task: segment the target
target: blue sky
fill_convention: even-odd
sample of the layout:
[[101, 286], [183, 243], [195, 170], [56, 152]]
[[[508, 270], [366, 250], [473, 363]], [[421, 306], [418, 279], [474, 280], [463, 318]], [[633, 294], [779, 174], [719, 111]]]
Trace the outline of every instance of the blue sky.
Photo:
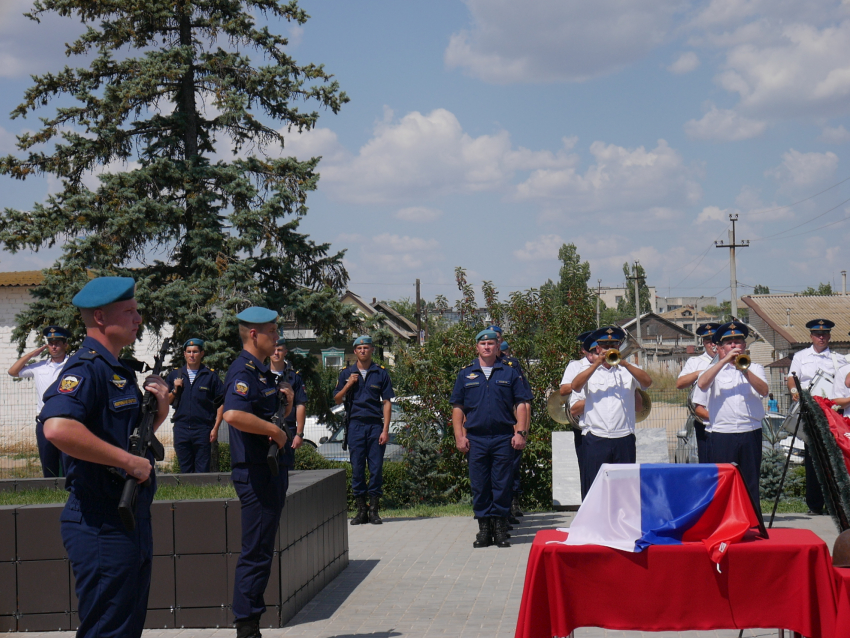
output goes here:
[[[426, 299], [441, 294], [456, 300], [453, 267], [464, 266], [474, 282], [490, 278], [503, 295], [557, 277], [559, 245], [572, 241], [591, 266], [593, 283], [620, 284], [622, 262], [639, 259], [661, 294], [729, 297], [728, 251], [711, 247], [715, 239], [725, 239], [729, 213], [739, 214], [738, 239], [751, 239], [751, 247], [738, 251], [739, 294], [765, 283], [774, 291], [795, 291], [820, 282], [840, 282], [849, 236], [850, 165], [844, 160], [850, 143], [850, 3], [803, 0], [628, 1], [486, 0], [412, 2], [307, 0], [300, 3], [313, 18], [301, 29], [282, 23], [271, 26], [291, 37], [291, 54], [300, 62], [324, 63], [352, 99], [338, 115], [324, 112], [315, 131], [289, 136], [282, 152], [303, 157], [322, 155], [320, 190], [312, 196], [302, 228], [315, 239], [345, 250], [353, 290], [366, 298], [412, 297], [414, 279], [421, 279]], [[51, 18], [38, 27], [20, 17], [29, 0], [5, 0], [0, 7], [0, 114], [12, 111], [29, 83], [28, 74], [58, 69], [66, 62], [61, 47], [80, 27], [69, 21]], [[49, 181], [0, 182], [3, 206], [27, 207], [47, 193]], [[49, 265], [56, 250], [29, 255], [0, 255], [0, 269], [21, 270]], [[0, 153], [13, 151], [14, 135], [35, 123], [0, 115]]]

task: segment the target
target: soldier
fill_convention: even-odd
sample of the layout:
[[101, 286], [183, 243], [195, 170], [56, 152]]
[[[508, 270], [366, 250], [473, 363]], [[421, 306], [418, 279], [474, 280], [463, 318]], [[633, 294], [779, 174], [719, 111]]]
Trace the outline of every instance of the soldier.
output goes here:
[[[380, 497], [383, 493], [382, 473], [384, 452], [388, 441], [392, 409], [391, 400], [395, 396], [389, 375], [383, 366], [379, 366], [372, 361], [373, 348], [371, 336], [358, 336], [353, 343], [356, 362], [340, 372], [337, 385], [334, 391], [334, 400], [337, 405], [342, 404], [347, 394], [352, 392], [346, 404], [348, 424], [348, 440], [352, 469], [352, 490], [358, 510], [350, 524], [355, 525], [367, 523], [382, 524], [379, 514]], [[365, 474], [367, 462], [370, 476], [367, 489]], [[366, 503], [367, 491], [369, 498], [368, 514]]]
[[486, 547], [494, 543], [499, 547], [509, 547], [508, 534], [508, 516], [511, 508], [514, 451], [525, 448], [527, 432], [522, 425], [526, 420], [526, 413], [531, 397], [517, 370], [498, 357], [498, 333], [492, 330], [482, 330], [476, 337], [477, 358], [459, 372], [450, 400], [453, 407], [452, 417], [456, 448], [468, 457], [474, 516], [480, 525], [473, 548]]
[[[676, 389], [693, 388], [701, 372], [708, 368], [715, 356], [717, 351], [712, 338], [720, 324], [711, 322], [699, 325], [695, 333], [702, 338], [704, 352], [698, 356], [690, 357], [686, 362], [678, 377], [676, 384]], [[710, 419], [708, 411], [702, 405], [696, 408], [698, 419], [694, 418], [694, 430], [697, 442], [698, 463], [708, 463], [708, 434], [710, 430]]]
[[[43, 396], [48, 387], [54, 383], [67, 361], [67, 343], [70, 333], [64, 328], [57, 326], [49, 326], [42, 331], [46, 344], [24, 355], [8, 371], [9, 376], [21, 378], [34, 378], [35, 386], [38, 399], [37, 414], [41, 412], [43, 405]], [[45, 438], [43, 431], [43, 423], [36, 417], [36, 438], [44, 478], [65, 476], [61, 452]], [[46, 350], [50, 358], [29, 364], [30, 360]]]
[[[251, 307], [236, 315], [243, 348], [228, 370], [225, 380], [224, 418], [230, 426], [232, 481], [241, 504], [242, 544], [241, 553], [236, 566], [232, 606], [238, 638], [260, 638], [259, 621], [266, 608], [263, 597], [270, 576], [276, 536], [288, 486], [288, 465], [291, 461], [291, 443], [283, 430], [272, 422], [282, 399], [267, 366], [263, 363], [274, 351], [277, 340], [277, 312], [261, 307]], [[268, 465], [267, 456], [272, 440], [280, 448], [286, 448], [283, 454], [279, 454], [277, 472]], [[291, 411], [293, 403], [292, 389], [286, 389], [281, 392], [286, 398], [285, 417]]]
[[293, 435], [291, 446], [294, 451], [303, 445], [304, 430], [306, 421], [306, 404], [308, 400], [303, 377], [289, 365], [285, 358], [288, 351], [285, 338], [279, 338], [275, 350], [270, 359], [270, 371], [275, 377], [276, 383], [281, 381], [288, 382], [293, 391], [295, 407], [290, 412], [286, 420], [287, 428]]
[[224, 387], [217, 373], [203, 364], [204, 350], [204, 341], [198, 338], [191, 338], [184, 343], [184, 357], [186, 365], [170, 373], [166, 380], [169, 385], [171, 402], [174, 407], [173, 421], [174, 445], [180, 467], [180, 473], [203, 473], [210, 472], [211, 446], [217, 440], [223, 413]]
[[[152, 563], [152, 541], [150, 507], [156, 488], [152, 451], [144, 458], [128, 453], [129, 435], [139, 417], [142, 397], [133, 371], [118, 359], [121, 350], [135, 341], [141, 320], [134, 297], [134, 280], [126, 277], [103, 277], [90, 280], [71, 302], [80, 309], [87, 336], [44, 397], [45, 404], [40, 415], [46, 438], [66, 455], [67, 471], [66, 488], [70, 493], [60, 519], [62, 537], [75, 577], [80, 621], [77, 637], [112, 636], [140, 637], [146, 614]], [[127, 532], [118, 516], [118, 505], [127, 475], [139, 480], [134, 531]], [[157, 428], [169, 413], [168, 386], [159, 376], [148, 376], [143, 387], [156, 396], [158, 409], [154, 424]]]

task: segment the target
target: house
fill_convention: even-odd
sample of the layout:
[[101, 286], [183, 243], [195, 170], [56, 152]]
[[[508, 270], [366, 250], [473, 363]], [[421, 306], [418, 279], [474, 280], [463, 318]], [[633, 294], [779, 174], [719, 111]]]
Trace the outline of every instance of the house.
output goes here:
[[694, 308], [694, 306], [686, 305], [661, 313], [659, 316], [674, 323], [685, 330], [694, 334], [693, 343], [697, 345], [701, 345], [701, 339], [696, 336], [695, 331], [700, 324], [708, 322], [717, 321], [717, 317]]
[[[656, 370], [674, 372], [678, 374], [686, 359], [699, 353], [702, 349], [695, 346], [695, 335], [677, 324], [654, 313], [646, 313], [641, 316], [640, 327], [640, 338], [639, 342], [644, 350], [635, 354], [630, 360], [642, 367]], [[619, 321], [618, 325], [637, 341], [636, 319], [632, 318]]]
[[[609, 287], [604, 286], [597, 288], [591, 288], [591, 292], [598, 296], [604, 303], [607, 308], [617, 308], [620, 301], [627, 298], [628, 293], [626, 287]], [[656, 288], [653, 286], [647, 286], [650, 294], [651, 312], [657, 312], [656, 297]]]
[[656, 298], [657, 312], [662, 315], [667, 312], [688, 306], [701, 311], [707, 306], [718, 306], [716, 297], [662, 297], [660, 296]]

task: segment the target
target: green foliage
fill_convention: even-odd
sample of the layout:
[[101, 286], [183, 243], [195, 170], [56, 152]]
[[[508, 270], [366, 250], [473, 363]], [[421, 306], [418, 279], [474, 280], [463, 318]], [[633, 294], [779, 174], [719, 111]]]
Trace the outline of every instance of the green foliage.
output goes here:
[[460, 489], [453, 476], [446, 471], [441, 462], [442, 456], [443, 439], [438, 428], [431, 425], [412, 424], [398, 434], [397, 442], [405, 448], [403, 463], [404, 472], [401, 485], [405, 497], [410, 499], [403, 504], [411, 506], [426, 505], [438, 505], [457, 501]]
[[230, 445], [226, 443], [218, 442], [218, 465], [217, 472], [229, 472], [232, 470], [231, 459], [231, 450]]
[[634, 281], [629, 279], [629, 277], [640, 277], [638, 284], [638, 291], [640, 303], [640, 310], [641, 314], [651, 312], [652, 305], [650, 292], [646, 279], [646, 272], [642, 265], [636, 263], [632, 269], [627, 262], [623, 264], [623, 272], [626, 283], [625, 287], [626, 293], [622, 300], [618, 304], [618, 311], [629, 317], [635, 317], [635, 300]]
[[770, 294], [769, 287], [765, 285], [762, 285], [758, 284], [754, 287], [753, 294]]
[[[255, 24], [255, 13], [301, 26], [309, 17], [294, 1], [268, 0], [122, 0], [37, 0], [30, 16], [35, 21], [52, 14], [84, 21], [88, 31], [66, 47], [68, 55], [90, 65], [37, 76], [11, 117], [27, 117], [56, 99], [62, 105], [41, 118], [41, 127], [17, 136], [17, 148], [25, 156], [0, 158], [0, 174], [21, 180], [33, 175], [52, 175], [63, 189], [26, 211], [7, 209], [0, 216], [0, 246], [11, 252], [61, 247], [62, 253], [33, 294], [35, 301], [18, 317], [13, 336], [22, 350], [29, 334], [52, 322], [70, 327], [78, 343], [85, 329], [69, 301], [92, 274], [133, 276], [146, 328], [158, 333], [166, 324], [174, 327], [175, 344], [196, 336], [206, 340], [207, 365], [223, 370], [241, 346], [235, 328], [235, 314], [251, 304], [283, 309], [328, 339], [351, 327], [354, 312], [337, 300], [348, 279], [342, 256], [298, 231], [308, 194], [316, 188], [318, 157], [305, 161], [281, 156], [286, 132], [315, 128], [319, 112], [297, 108], [300, 101], [337, 112], [348, 99], [321, 65], [300, 65], [286, 53], [287, 40]], [[94, 173], [100, 184], [91, 188], [83, 179]], [[263, 64], [253, 65], [249, 53]]]
[[416, 321], [416, 314], [415, 301], [413, 301], [408, 297], [401, 299], [388, 301], [387, 304], [407, 319], [415, 323]]
[[[724, 323], [732, 320], [733, 318], [731, 314], [731, 301], [724, 301], [718, 306], [712, 305], [708, 305], [703, 308], [703, 312], [718, 318], [719, 321]], [[739, 303], [737, 311], [739, 315], [735, 318], [745, 322], [749, 322], [749, 308], [740, 304]]]
[[[771, 501], [775, 499], [778, 492], [786, 457], [780, 449], [768, 449], [763, 454], [760, 472], [760, 495], [762, 500]], [[805, 496], [805, 469], [801, 467], [791, 467], [788, 471], [783, 488], [782, 499], [802, 498]]]
[[626, 312], [622, 311], [618, 308], [608, 308], [604, 302], [605, 301], [600, 300], [600, 326], [612, 325], [616, 324], [622, 320], [635, 317], [633, 313], [630, 315]]
[[817, 288], [809, 287], [801, 291], [800, 295], [805, 296], [826, 296], [835, 294], [831, 285], [828, 281], [827, 283], [820, 283]]
[[339, 370], [334, 368], [323, 366], [320, 360], [313, 357], [300, 357], [290, 356], [289, 359], [304, 378], [308, 400], [306, 406], [306, 414], [316, 416], [320, 422], [334, 426], [342, 424], [342, 419], [330, 411], [335, 405], [333, 398], [333, 391], [338, 380]]

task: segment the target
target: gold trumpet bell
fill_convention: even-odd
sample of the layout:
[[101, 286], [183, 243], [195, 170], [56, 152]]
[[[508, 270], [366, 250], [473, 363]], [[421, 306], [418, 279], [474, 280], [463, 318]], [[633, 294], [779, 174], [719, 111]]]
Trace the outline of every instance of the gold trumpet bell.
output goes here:
[[611, 366], [618, 366], [622, 360], [621, 355], [619, 350], [615, 349], [611, 349], [606, 352], [605, 358], [605, 363]]
[[751, 358], [747, 352], [744, 353], [737, 356], [734, 361], [734, 365], [737, 370], [741, 371], [745, 371], [750, 367], [751, 363]]

